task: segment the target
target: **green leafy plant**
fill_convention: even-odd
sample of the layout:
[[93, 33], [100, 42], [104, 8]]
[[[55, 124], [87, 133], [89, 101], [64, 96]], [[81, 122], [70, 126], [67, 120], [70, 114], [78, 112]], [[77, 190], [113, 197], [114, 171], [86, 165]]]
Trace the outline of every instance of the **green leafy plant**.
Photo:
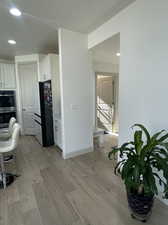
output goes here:
[[139, 128], [134, 132], [134, 140], [130, 142], [125, 143], [120, 147], [116, 148], [116, 147], [112, 149], [108, 156], [110, 160], [118, 153], [121, 160], [117, 164], [115, 168], [115, 174], [119, 173], [124, 182], [126, 186], [127, 191], [135, 194], [152, 195], [158, 194], [158, 189], [157, 180], [159, 181], [158, 184], [163, 187], [164, 193], [164, 198], [168, 198], [168, 142], [165, 141], [168, 140], [168, 134], [163, 130], [151, 136], [148, 131], [143, 125], [139, 124], [135, 124], [133, 127]]

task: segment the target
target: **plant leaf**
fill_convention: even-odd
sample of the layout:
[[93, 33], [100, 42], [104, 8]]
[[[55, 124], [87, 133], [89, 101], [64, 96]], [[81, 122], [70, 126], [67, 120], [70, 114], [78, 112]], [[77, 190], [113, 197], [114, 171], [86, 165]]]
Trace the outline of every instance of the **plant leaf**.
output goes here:
[[151, 141], [157, 140], [157, 138], [160, 134], [164, 132], [166, 130], [162, 130], [158, 132], [151, 137]]
[[141, 130], [139, 131], [135, 131], [134, 137], [135, 149], [138, 155], [140, 155], [141, 149], [143, 145], [142, 136], [142, 131]]
[[167, 134], [161, 137], [161, 138], [157, 141], [161, 143], [162, 142], [168, 138], [168, 132]]
[[140, 130], [143, 130], [146, 136], [147, 140], [148, 143], [150, 140], [150, 135], [147, 129], [141, 124], [135, 124], [131, 127], [138, 127], [142, 129]]

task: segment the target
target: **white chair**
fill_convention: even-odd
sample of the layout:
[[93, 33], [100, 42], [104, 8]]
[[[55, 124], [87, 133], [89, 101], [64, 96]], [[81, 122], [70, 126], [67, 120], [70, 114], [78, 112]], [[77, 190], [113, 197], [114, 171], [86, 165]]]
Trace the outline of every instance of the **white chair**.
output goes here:
[[[6, 141], [10, 138], [11, 138], [13, 130], [13, 127], [16, 122], [16, 118], [15, 117], [11, 117], [9, 123], [8, 129], [1, 129], [0, 132], [0, 141]], [[9, 161], [13, 160], [13, 155], [9, 154], [11, 155], [8, 154], [4, 156], [4, 161], [7, 162], [11, 162]]]
[[20, 129], [20, 125], [17, 123], [15, 123], [13, 127], [13, 130], [12, 135], [10, 139], [6, 141], [0, 142], [0, 152], [1, 172], [1, 176], [4, 189], [6, 188], [6, 175], [4, 163], [4, 154], [7, 153], [12, 152], [17, 148], [19, 139]]
[[11, 137], [13, 129], [13, 127], [16, 122], [16, 118], [12, 117], [11, 117], [9, 122], [9, 126], [8, 129], [4, 129], [0, 130], [0, 141], [5, 141]]

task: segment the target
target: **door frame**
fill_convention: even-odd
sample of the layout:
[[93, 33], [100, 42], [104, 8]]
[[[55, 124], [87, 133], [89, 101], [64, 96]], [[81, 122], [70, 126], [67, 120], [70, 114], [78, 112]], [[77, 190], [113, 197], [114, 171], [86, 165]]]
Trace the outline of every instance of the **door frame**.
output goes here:
[[[94, 112], [95, 122], [95, 126], [97, 129], [97, 78], [99, 75], [106, 76], [110, 76], [108, 77], [112, 76], [116, 76], [115, 77], [119, 75], [118, 73], [114, 73], [102, 72], [95, 72], [94, 85], [95, 83], [95, 93], [94, 97], [95, 95], [94, 102], [95, 102], [94, 106], [94, 110], [95, 114]], [[116, 97], [117, 99], [117, 96]]]
[[15, 63], [16, 79], [16, 97], [17, 113], [17, 119], [21, 127], [21, 134], [24, 135], [23, 123], [22, 108], [22, 103], [21, 88], [20, 79], [19, 70], [19, 66], [25, 64], [29, 64], [33, 63], [37, 64], [37, 79], [39, 82], [39, 73], [40, 75], [39, 68], [39, 60], [37, 56], [36, 58], [36, 54], [34, 58], [30, 58], [30, 59], [26, 56], [24, 56], [18, 59], [19, 60], [15, 59]]

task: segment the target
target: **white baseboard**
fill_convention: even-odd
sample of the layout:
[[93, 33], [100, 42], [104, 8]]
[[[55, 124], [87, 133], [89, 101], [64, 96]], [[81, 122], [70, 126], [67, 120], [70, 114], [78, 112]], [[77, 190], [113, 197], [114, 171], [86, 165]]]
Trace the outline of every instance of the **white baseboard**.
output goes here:
[[90, 148], [79, 150], [74, 152], [66, 153], [63, 155], [63, 158], [66, 159], [72, 158], [80, 155], [87, 154], [85, 153], [93, 152], [93, 148], [91, 146]]

